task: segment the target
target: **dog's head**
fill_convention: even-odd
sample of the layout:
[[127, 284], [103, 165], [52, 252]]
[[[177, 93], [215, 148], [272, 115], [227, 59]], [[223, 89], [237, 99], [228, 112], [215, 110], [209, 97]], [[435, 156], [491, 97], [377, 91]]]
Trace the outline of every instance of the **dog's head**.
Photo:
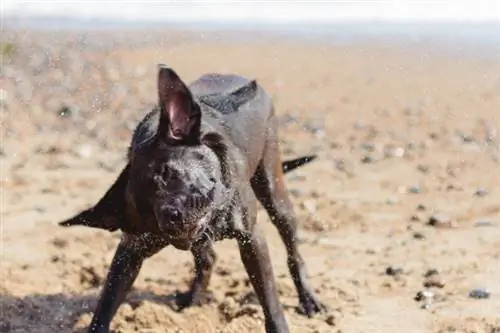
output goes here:
[[146, 211], [153, 215], [159, 230], [172, 241], [184, 242], [192, 242], [203, 233], [211, 217], [212, 212], [224, 203], [227, 192], [224, 179], [224, 169], [222, 155], [224, 149], [214, 149], [219, 141], [216, 134], [201, 135], [201, 111], [188, 88], [172, 69], [161, 65], [158, 72], [159, 120], [158, 128], [154, 137], [148, 144], [134, 150], [130, 155], [129, 188], [140, 211]]

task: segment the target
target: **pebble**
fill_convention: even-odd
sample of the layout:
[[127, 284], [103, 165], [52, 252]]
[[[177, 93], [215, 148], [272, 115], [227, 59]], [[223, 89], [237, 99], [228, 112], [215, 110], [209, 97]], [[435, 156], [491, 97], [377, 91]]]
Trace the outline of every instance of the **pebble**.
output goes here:
[[449, 228], [453, 227], [453, 223], [451, 219], [447, 216], [439, 214], [437, 214], [430, 217], [427, 224], [434, 227], [439, 228]]
[[490, 193], [484, 188], [479, 188], [475, 191], [474, 195], [478, 197], [484, 197], [488, 195]]
[[336, 317], [333, 315], [328, 315], [325, 320], [326, 323], [331, 326], [335, 326], [336, 321]]
[[470, 298], [477, 299], [488, 299], [491, 297], [491, 293], [488, 290], [484, 289], [474, 289], [470, 291], [469, 296]]
[[405, 153], [405, 149], [400, 147], [386, 147], [384, 150], [384, 156], [387, 157], [403, 157]]
[[421, 301], [428, 301], [432, 300], [435, 296], [435, 295], [432, 291], [428, 290], [424, 290], [418, 292], [415, 297], [414, 300], [418, 302]]
[[494, 226], [495, 224], [494, 222], [487, 220], [479, 220], [481, 221], [477, 221], [475, 224], [476, 227], [483, 227]]
[[423, 233], [419, 232], [415, 232], [413, 235], [414, 240], [415, 239], [422, 240], [426, 238], [426, 237]]
[[416, 214], [415, 214], [410, 217], [410, 221], [415, 222], [417, 222], [421, 220], [420, 216], [419, 216]]
[[77, 148], [76, 152], [79, 157], [85, 158], [89, 158], [92, 154], [92, 147], [89, 145], [81, 145], [81, 146]]
[[439, 274], [439, 271], [436, 269], [429, 269], [429, 271], [428, 269], [424, 275], [425, 278], [430, 277], [430, 276]]
[[403, 268], [390, 266], [386, 268], [386, 274], [390, 276], [398, 276], [404, 273], [404, 270], [402, 269]]
[[78, 116], [80, 112], [80, 110], [76, 107], [67, 105], [63, 105], [58, 109], [57, 114], [62, 118], [74, 118]]
[[419, 204], [416, 208], [417, 211], [424, 211], [426, 210], [426, 206], [422, 204]]
[[361, 162], [365, 164], [370, 164], [374, 162], [375, 161], [373, 157], [369, 155], [366, 155], [361, 158]]
[[427, 173], [429, 171], [429, 167], [421, 164], [420, 163], [417, 167], [417, 170], [423, 173]]
[[423, 284], [424, 287], [429, 288], [434, 287], [439, 288], [443, 288], [445, 285], [442, 281], [438, 271], [434, 269], [435, 270], [430, 270], [426, 272], [425, 276], [425, 280]]
[[421, 193], [421, 189], [420, 186], [416, 185], [412, 185], [414, 186], [410, 186], [407, 190], [408, 193], [415, 194]]

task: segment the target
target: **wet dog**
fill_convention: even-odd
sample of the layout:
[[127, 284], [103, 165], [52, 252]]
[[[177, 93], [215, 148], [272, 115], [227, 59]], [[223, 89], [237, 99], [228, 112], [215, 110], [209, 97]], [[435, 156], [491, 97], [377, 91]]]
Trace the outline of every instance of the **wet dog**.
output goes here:
[[112, 186], [95, 206], [59, 224], [66, 226], [82, 225], [111, 231], [122, 230], [123, 235], [114, 257], [88, 332], [108, 332], [111, 320], [136, 278], [144, 260], [169, 245], [184, 250], [190, 250], [194, 256], [196, 273], [188, 292], [179, 296], [178, 301], [181, 308], [210, 301], [208, 286], [216, 257], [212, 242], [226, 238], [233, 238], [237, 240], [242, 261], [264, 312], [266, 332], [284, 333], [289, 331], [278, 296], [268, 248], [265, 238], [256, 224], [258, 201], [263, 205], [286, 246], [288, 266], [298, 294], [300, 312], [309, 316], [322, 310], [323, 306], [316, 298], [308, 281], [305, 264], [298, 251], [296, 237], [297, 221], [284, 183], [283, 174], [313, 160], [315, 155], [282, 162], [279, 154], [278, 123], [272, 102], [262, 87], [254, 80], [235, 75], [207, 74], [187, 86], [172, 69], [164, 65], [158, 65], [158, 106], [141, 121], [134, 132], [128, 155], [128, 162]]

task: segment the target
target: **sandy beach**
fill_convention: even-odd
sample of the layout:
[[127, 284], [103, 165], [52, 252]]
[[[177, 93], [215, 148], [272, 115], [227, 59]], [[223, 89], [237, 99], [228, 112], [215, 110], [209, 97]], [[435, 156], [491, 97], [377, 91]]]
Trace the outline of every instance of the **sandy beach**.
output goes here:
[[[308, 265], [310, 280], [328, 311], [309, 319], [294, 312], [298, 299], [286, 265], [285, 247], [262, 209], [258, 219], [269, 241], [280, 295], [292, 333], [347, 333], [445, 333], [500, 332], [500, 105], [500, 49], [492, 46], [485, 51], [392, 39], [339, 44], [316, 38], [312, 40], [273, 37], [258, 33], [248, 37], [228, 38], [201, 32], [157, 31], [95, 31], [37, 32], [6, 29], [2, 38], [0, 142], [1, 184], [0, 332], [30, 333], [85, 332], [120, 234], [77, 227], [63, 230], [56, 223], [96, 202], [116, 178], [124, 163], [133, 128], [156, 101], [156, 63], [168, 63], [188, 82], [207, 72], [236, 73], [257, 79], [272, 95], [279, 115], [282, 154], [286, 159], [313, 153], [319, 156], [316, 161], [285, 176], [300, 222], [300, 250]], [[133, 289], [113, 320], [113, 332], [163, 332], [264, 333], [261, 308], [256, 304], [234, 240], [226, 240], [215, 245], [219, 257], [210, 287], [217, 302], [176, 312], [171, 299], [176, 291], [185, 291], [194, 272], [191, 254], [169, 247], [146, 261]]]

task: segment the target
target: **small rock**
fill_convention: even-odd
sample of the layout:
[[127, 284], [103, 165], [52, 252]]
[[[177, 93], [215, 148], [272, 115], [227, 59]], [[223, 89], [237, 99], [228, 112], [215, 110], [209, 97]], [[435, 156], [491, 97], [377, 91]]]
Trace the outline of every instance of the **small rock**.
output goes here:
[[56, 247], [62, 249], [67, 247], [68, 245], [68, 241], [65, 239], [59, 238], [55, 238], [52, 240], [52, 244]]
[[415, 239], [422, 240], [426, 238], [424, 234], [420, 232], [416, 232], [413, 234], [413, 238]]
[[478, 197], [484, 197], [488, 195], [489, 193], [486, 189], [482, 188], [478, 188], [475, 192], [474, 195]]
[[386, 147], [384, 150], [384, 156], [387, 157], [400, 157], [404, 156], [405, 152], [405, 149], [400, 147]]
[[421, 164], [420, 163], [417, 167], [417, 170], [423, 173], [427, 173], [429, 171], [429, 167]]
[[494, 226], [495, 224], [494, 222], [487, 220], [479, 220], [481, 221], [477, 221], [475, 224], [476, 227], [481, 227]]
[[328, 315], [325, 320], [326, 323], [331, 326], [335, 326], [336, 321], [336, 317], [333, 315]]
[[475, 299], [488, 299], [491, 297], [491, 293], [487, 290], [483, 289], [474, 289], [469, 293], [469, 297]]
[[418, 302], [421, 301], [428, 301], [432, 300], [435, 296], [435, 295], [432, 291], [426, 290], [422, 290], [424, 291], [419, 291], [414, 298], [414, 300]]
[[374, 162], [375, 161], [374, 158], [369, 155], [366, 155], [361, 158], [361, 162], [364, 164], [370, 164]]
[[386, 268], [386, 274], [390, 276], [398, 276], [402, 274], [403, 274], [404, 270], [402, 269], [403, 268], [390, 266]]
[[79, 147], [78, 147], [76, 151], [77, 155], [80, 157], [85, 158], [89, 158], [92, 154], [92, 147], [88, 145], [83, 145]]
[[410, 221], [415, 222], [417, 222], [421, 220], [420, 216], [419, 216], [416, 214], [415, 214], [410, 217]]
[[429, 269], [429, 271], [428, 269], [424, 275], [425, 278], [429, 277], [433, 275], [438, 275], [439, 273], [440, 272], [436, 269]]
[[439, 228], [449, 228], [453, 227], [453, 223], [451, 219], [447, 216], [439, 214], [437, 214], [430, 217], [427, 224], [434, 227]]
[[427, 275], [425, 280], [423, 284], [426, 288], [436, 287], [437, 288], [443, 288], [445, 284], [442, 281], [440, 276], [438, 272], [431, 274], [427, 274], [430, 272], [429, 271], [425, 274]]
[[424, 211], [426, 210], [426, 206], [422, 204], [419, 204], [416, 208], [417, 211]]
[[416, 185], [412, 185], [414, 186], [410, 186], [407, 190], [408, 193], [415, 194], [421, 193], [421, 189], [420, 186]]
[[62, 105], [59, 109], [57, 113], [61, 118], [73, 118], [78, 116], [80, 112], [80, 111], [77, 107], [65, 105]]

